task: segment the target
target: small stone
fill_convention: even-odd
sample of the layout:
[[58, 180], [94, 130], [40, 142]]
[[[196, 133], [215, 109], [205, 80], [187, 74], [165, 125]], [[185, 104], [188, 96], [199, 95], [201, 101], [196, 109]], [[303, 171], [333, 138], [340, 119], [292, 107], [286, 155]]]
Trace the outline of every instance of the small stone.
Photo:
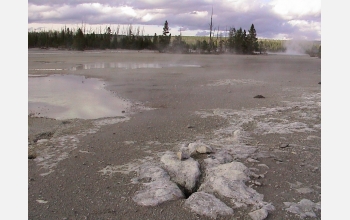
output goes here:
[[261, 177], [257, 174], [253, 172], [251, 172], [250, 176], [255, 177], [253, 178], [258, 178]]
[[305, 187], [307, 188], [302, 188], [296, 189], [297, 192], [303, 194], [305, 194], [313, 192], [313, 189], [309, 188]]
[[28, 159], [34, 159], [38, 156], [34, 153], [31, 153], [28, 155]]
[[124, 109], [122, 112], [123, 113], [125, 113]]
[[37, 199], [39, 200], [35, 200], [39, 203], [44, 204], [48, 202], [48, 201], [43, 200], [41, 199]]
[[38, 144], [47, 142], [49, 140], [47, 139], [39, 139], [41, 140], [37, 140], [37, 142]]
[[196, 150], [198, 153], [202, 153], [203, 154], [208, 153], [212, 153], [213, 151], [213, 150], [210, 146], [203, 144], [199, 144], [201, 145], [197, 145]]
[[288, 144], [282, 143], [282, 145], [281, 143], [279, 147], [281, 148], [285, 148], [291, 146]]
[[187, 125], [187, 128], [195, 128], [191, 125]]
[[279, 162], [283, 162], [283, 160], [278, 158], [274, 158], [275, 161]]
[[263, 184], [259, 183], [261, 182], [255, 181], [252, 183], [257, 186], [261, 186]]
[[257, 166], [262, 167], [264, 167], [268, 169], [270, 168], [265, 164], [258, 164]]
[[258, 163], [260, 161], [250, 158], [249, 159], [248, 157], [247, 162], [254, 163]]
[[177, 152], [177, 156], [179, 160], [184, 160], [189, 158], [190, 156], [184, 152], [180, 151], [181, 152]]
[[265, 97], [261, 95], [257, 95], [253, 98], [265, 98]]

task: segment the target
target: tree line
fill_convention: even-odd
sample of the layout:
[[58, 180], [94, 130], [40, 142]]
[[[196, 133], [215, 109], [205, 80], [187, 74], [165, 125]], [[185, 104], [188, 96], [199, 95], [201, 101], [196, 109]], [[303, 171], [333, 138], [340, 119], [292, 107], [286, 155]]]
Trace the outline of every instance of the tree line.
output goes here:
[[156, 49], [152, 37], [148, 36], [144, 36], [140, 34], [139, 27], [135, 32], [132, 28], [132, 24], [128, 28], [127, 33], [122, 35], [119, 34], [119, 28], [116, 32], [112, 33], [110, 27], [107, 27], [104, 33], [84, 33], [81, 27], [74, 31], [68, 28], [65, 28], [60, 31], [45, 31], [37, 32], [33, 31], [28, 33], [28, 48], [53, 48], [73, 50], [82, 50], [105, 49], [129, 49], [133, 50], [152, 49]]
[[[181, 33], [177, 36], [172, 36], [169, 31], [169, 23], [165, 20], [162, 33], [158, 35], [156, 33], [152, 36], [145, 36], [138, 26], [136, 30], [130, 24], [121, 35], [119, 25], [116, 31], [112, 32], [111, 27], [106, 27], [103, 33], [85, 33], [85, 28], [80, 28], [73, 30], [65, 27], [59, 31], [46, 31], [36, 32], [34, 31], [28, 32], [28, 48], [53, 48], [73, 50], [118, 49], [143, 50], [143, 49], [156, 50], [160, 52], [181, 53], [226, 53], [247, 54], [273, 52], [286, 52], [286, 41], [280, 40], [271, 40], [267, 39], [263, 40], [257, 38], [257, 32], [253, 23], [249, 30], [232, 28], [225, 32], [229, 36], [223, 36], [222, 32], [216, 31], [216, 35], [211, 33], [210, 36], [200, 40], [193, 41], [187, 40], [191, 37], [183, 37]], [[315, 51], [314, 47], [311, 51]]]

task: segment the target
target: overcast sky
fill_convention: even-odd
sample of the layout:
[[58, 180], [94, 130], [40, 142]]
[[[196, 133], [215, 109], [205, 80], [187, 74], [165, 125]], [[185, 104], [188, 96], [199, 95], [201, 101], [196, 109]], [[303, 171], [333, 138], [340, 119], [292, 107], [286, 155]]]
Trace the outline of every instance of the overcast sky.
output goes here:
[[137, 27], [146, 35], [162, 34], [162, 28], [166, 19], [169, 24], [170, 32], [173, 36], [181, 34], [185, 36], [209, 35], [209, 28], [211, 12], [213, 7], [213, 25], [216, 30], [223, 31], [232, 27], [248, 30], [253, 23], [259, 38], [292, 39], [321, 40], [321, 0], [198, 0], [78, 0], [28, 0], [28, 30], [59, 30], [65, 26], [72, 28], [82, 27], [83, 22], [87, 31], [103, 31], [109, 25], [114, 33], [120, 27], [120, 33], [131, 24], [135, 31]]

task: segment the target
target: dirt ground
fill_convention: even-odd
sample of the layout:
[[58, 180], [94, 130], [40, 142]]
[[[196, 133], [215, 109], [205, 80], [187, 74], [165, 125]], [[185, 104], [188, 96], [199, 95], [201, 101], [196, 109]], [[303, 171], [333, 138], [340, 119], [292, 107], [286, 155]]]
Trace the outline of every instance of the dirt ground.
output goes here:
[[[166, 54], [150, 51], [88, 51], [82, 52], [28, 49], [28, 75], [71, 74], [100, 79], [106, 81], [106, 89], [131, 102], [133, 106], [125, 112], [125, 116], [87, 120], [79, 119], [58, 120], [28, 115], [28, 219], [210, 219], [183, 206], [186, 199], [168, 201], [156, 206], [140, 206], [131, 198], [143, 187], [142, 183], [133, 183], [132, 179], [137, 175], [134, 168], [145, 162], [158, 161], [161, 154], [166, 151], [177, 151], [181, 144], [200, 141], [219, 148], [228, 145], [228, 138], [238, 129], [242, 135], [239, 144], [254, 147], [254, 153], [232, 155], [235, 161], [239, 161], [259, 175], [253, 176], [245, 184], [263, 195], [264, 201], [272, 204], [276, 208], [264, 219], [321, 219], [321, 59], [307, 56], [275, 55], [230, 55]], [[218, 219], [251, 219], [248, 214], [252, 209], [248, 206], [233, 209], [233, 215], [216, 217]], [[304, 208], [296, 206], [304, 199], [310, 200], [314, 208]], [[115, 63], [130, 64], [143, 64], [132, 68], [115, 68]], [[114, 167], [116, 171], [107, 175], [100, 171], [108, 167]], [[105, 68], [83, 68], [91, 64], [106, 64]], [[161, 64], [162, 68], [145, 65], [155, 63]], [[259, 94], [266, 98], [253, 98]], [[297, 205], [288, 209], [288, 204]]]

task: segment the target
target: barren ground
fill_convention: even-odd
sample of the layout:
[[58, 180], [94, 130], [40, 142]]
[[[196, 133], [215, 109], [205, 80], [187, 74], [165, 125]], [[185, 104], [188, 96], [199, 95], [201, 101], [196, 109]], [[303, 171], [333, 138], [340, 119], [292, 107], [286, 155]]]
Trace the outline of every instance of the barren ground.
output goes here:
[[[235, 143], [240, 146], [254, 147], [254, 153], [231, 155], [235, 161], [241, 162], [257, 174], [264, 174], [259, 177], [253, 176], [245, 184], [263, 195], [263, 200], [273, 205], [276, 209], [268, 213], [267, 219], [314, 219], [321, 219], [321, 208], [306, 210], [294, 208], [294, 214], [285, 203], [297, 205], [304, 198], [315, 204], [321, 204], [321, 104], [321, 59], [305, 56], [273, 55], [182, 55], [132, 51], [119, 52], [113, 51], [90, 51], [80, 52], [30, 49], [28, 55], [29, 75], [72, 74], [101, 79], [106, 82], [106, 89], [133, 103], [133, 107], [126, 110], [125, 115], [121, 117], [86, 120], [80, 119], [57, 120], [28, 115], [28, 147], [29, 157], [35, 159], [28, 159], [28, 219], [211, 219], [184, 206], [185, 198], [166, 202], [155, 206], [139, 206], [132, 198], [143, 186], [142, 182], [135, 183], [131, 181], [137, 174], [137, 167], [146, 162], [160, 162], [160, 156], [166, 151], [177, 152], [181, 144], [201, 141], [219, 149]], [[143, 64], [162, 63], [164, 68], [150, 68], [146, 66], [134, 68], [78, 68], [92, 63], [139, 63]], [[248, 214], [253, 209], [249, 206], [233, 209], [233, 215], [216, 217], [218, 219], [250, 219]], [[230, 142], [230, 138], [237, 129], [242, 135], [239, 142]], [[102, 172], [107, 167], [114, 167], [114, 171], [107, 174]], [[204, 158], [211, 155], [202, 155], [196, 159], [202, 164]], [[227, 199], [216, 196], [229, 206]], [[261, 95], [266, 98], [253, 98], [257, 95]]]

